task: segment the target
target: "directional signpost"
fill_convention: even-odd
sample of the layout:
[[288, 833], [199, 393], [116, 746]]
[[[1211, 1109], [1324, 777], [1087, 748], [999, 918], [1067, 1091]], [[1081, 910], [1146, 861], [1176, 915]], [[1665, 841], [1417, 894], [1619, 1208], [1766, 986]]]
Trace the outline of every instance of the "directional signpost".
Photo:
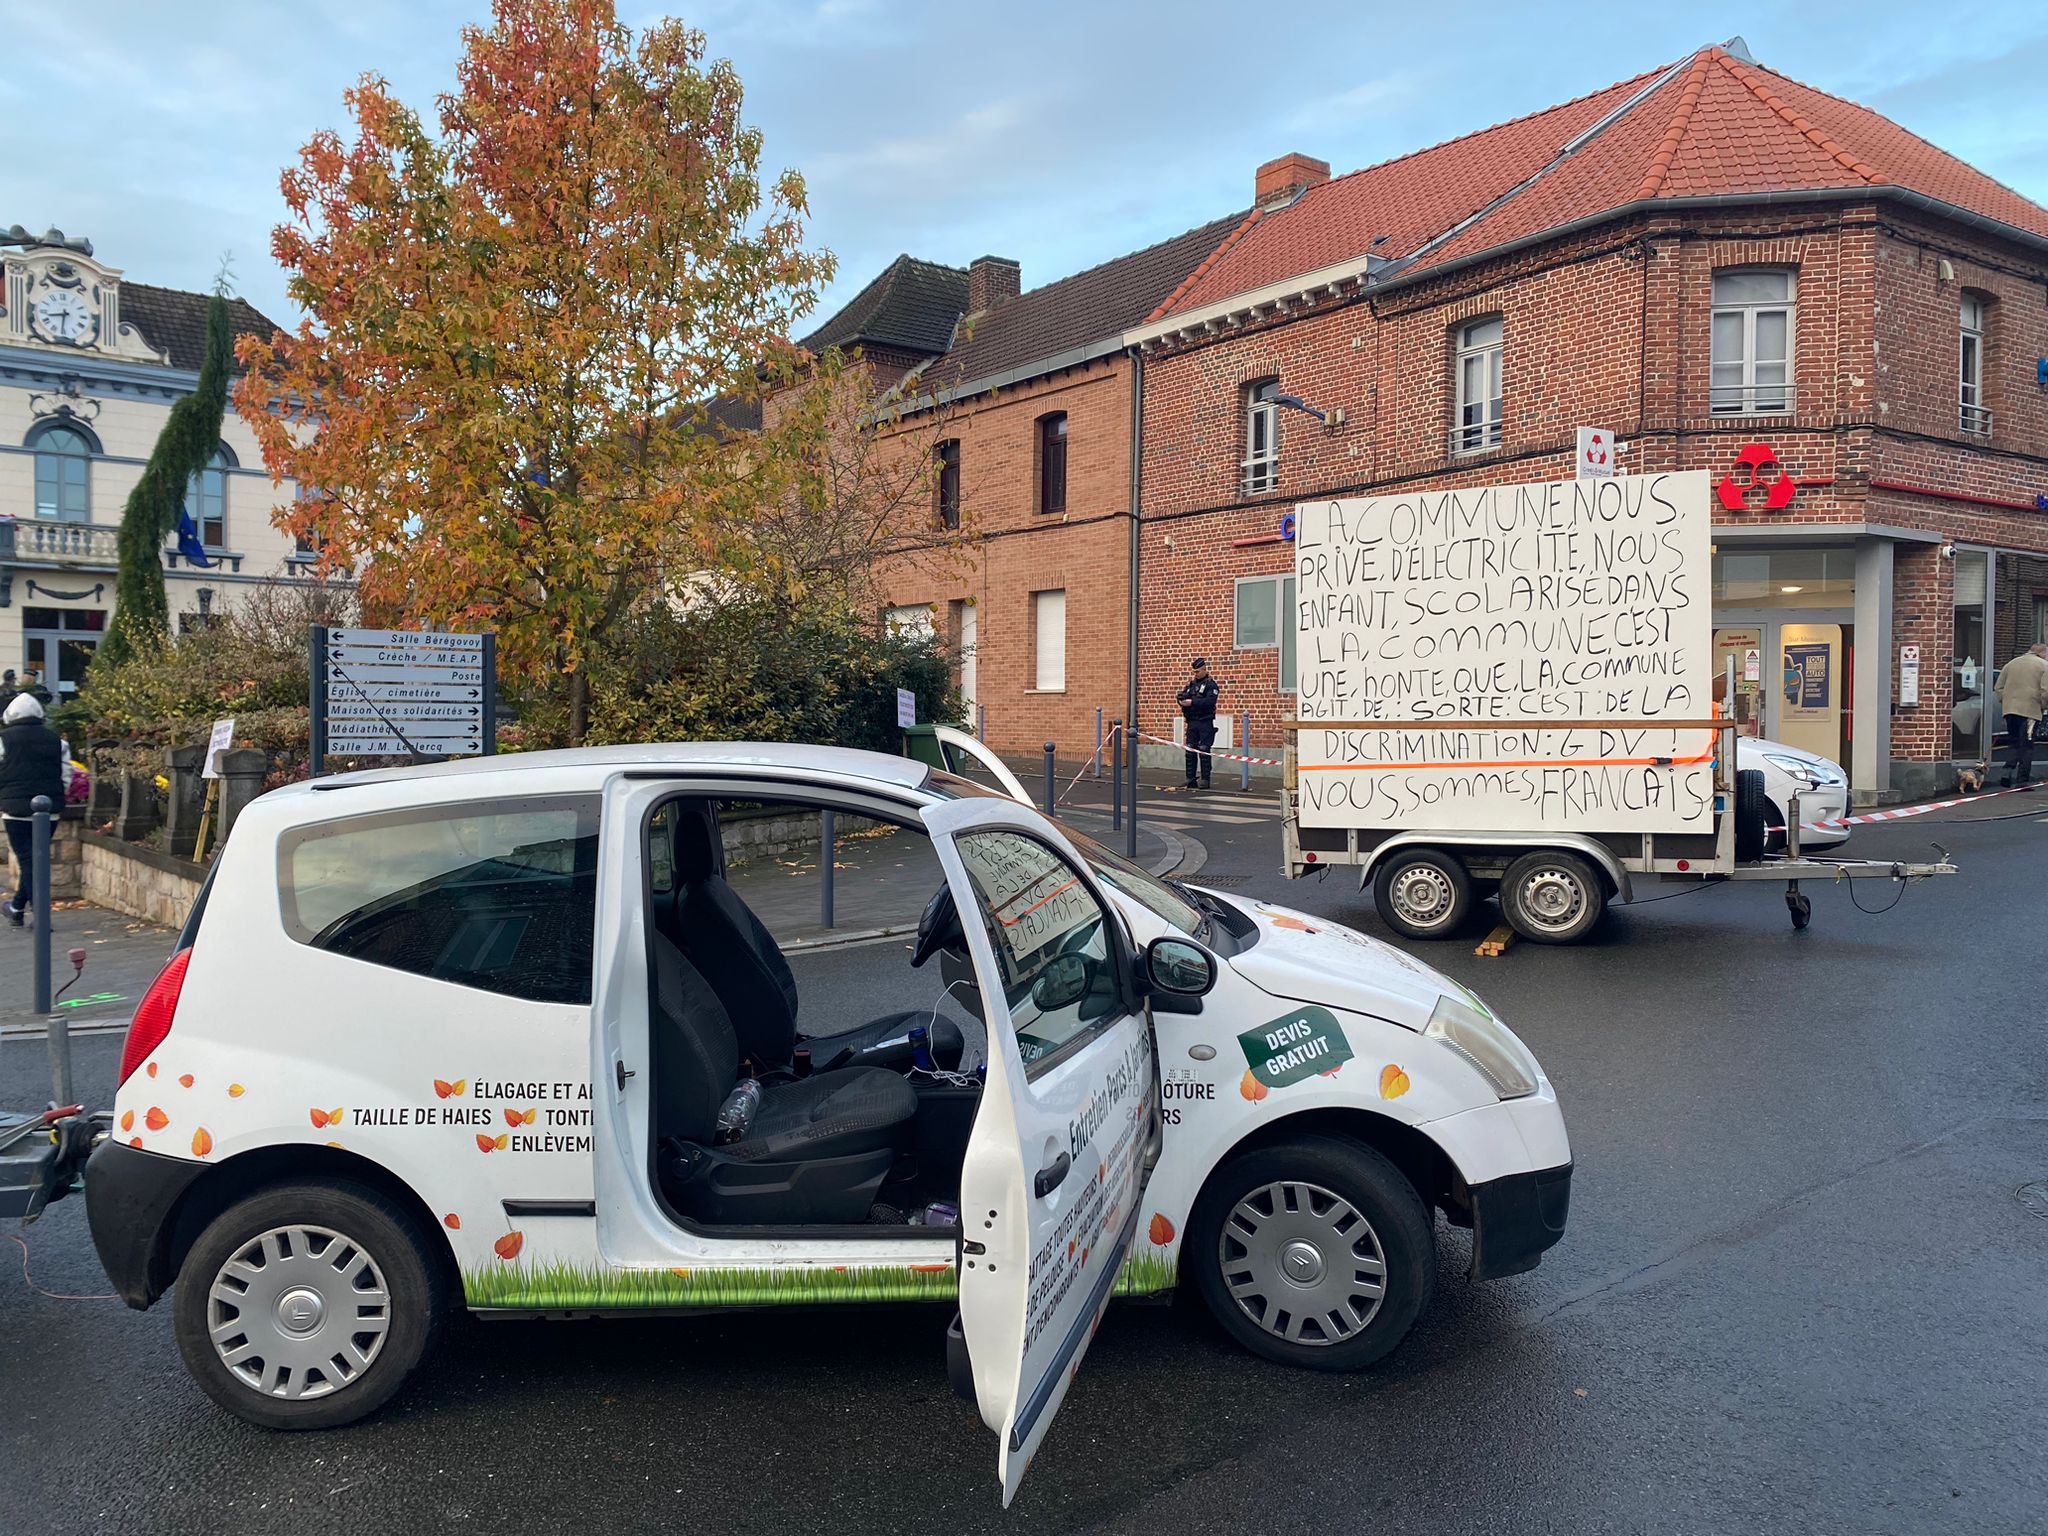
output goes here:
[[495, 752], [495, 636], [320, 627], [312, 629], [312, 772], [321, 774], [329, 757], [403, 756], [422, 761]]

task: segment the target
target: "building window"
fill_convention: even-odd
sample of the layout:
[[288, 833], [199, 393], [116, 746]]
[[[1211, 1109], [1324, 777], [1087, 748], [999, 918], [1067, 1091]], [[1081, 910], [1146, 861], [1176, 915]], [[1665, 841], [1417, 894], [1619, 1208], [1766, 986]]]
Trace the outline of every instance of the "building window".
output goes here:
[[917, 640], [930, 640], [935, 634], [933, 609], [930, 604], [911, 604], [888, 607], [884, 612], [885, 626], [890, 635]]
[[233, 455], [223, 444], [214, 454], [207, 467], [195, 474], [188, 483], [185, 507], [200, 535], [201, 541], [209, 550], [226, 549], [225, 526], [227, 498], [227, 469], [234, 466]]
[[1792, 410], [1792, 338], [1794, 333], [1796, 281], [1791, 269], [1717, 271], [1713, 278], [1711, 330], [1710, 407], [1714, 414], [1782, 413]]
[[74, 522], [89, 521], [89, 467], [95, 444], [77, 427], [50, 424], [31, 434], [28, 445], [34, 449], [35, 515], [40, 519]]
[[1065, 668], [1066, 646], [1066, 593], [1064, 588], [1037, 592], [1032, 595], [1035, 663], [1034, 686], [1037, 691], [1064, 691], [1066, 680]]
[[1983, 370], [1985, 331], [1988, 303], [1978, 296], [1966, 294], [1961, 300], [1959, 350], [1959, 425], [1964, 434], [1989, 435], [1992, 429], [1992, 413], [1985, 405], [1983, 395]]
[[1456, 392], [1456, 422], [1453, 435], [1453, 452], [1470, 453], [1500, 446], [1503, 398], [1504, 321], [1496, 316], [1468, 323], [1458, 330], [1455, 370]]
[[1039, 469], [1038, 510], [1044, 514], [1063, 514], [1067, 508], [1067, 442], [1068, 420], [1065, 413], [1052, 413], [1037, 419]]
[[960, 474], [961, 461], [960, 442], [950, 439], [938, 443], [934, 451], [937, 465], [936, 512], [939, 525], [946, 530], [959, 530], [961, 517]]
[[1292, 574], [1238, 579], [1235, 590], [1234, 646], [1240, 650], [1273, 650], [1278, 652], [1278, 688], [1285, 693], [1296, 691], [1296, 628], [1294, 612], [1296, 579]]
[[1245, 392], [1246, 438], [1242, 468], [1244, 493], [1250, 496], [1277, 488], [1279, 462], [1278, 379], [1267, 379], [1247, 385]]

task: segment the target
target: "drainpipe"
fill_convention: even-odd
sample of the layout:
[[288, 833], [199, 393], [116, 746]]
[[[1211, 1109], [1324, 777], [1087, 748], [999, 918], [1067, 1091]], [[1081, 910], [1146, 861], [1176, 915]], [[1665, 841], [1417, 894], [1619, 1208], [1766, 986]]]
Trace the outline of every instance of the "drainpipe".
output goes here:
[[1138, 796], [1139, 665], [1143, 390], [1144, 369], [1142, 352], [1136, 347], [1128, 350], [1132, 372], [1130, 446], [1130, 486], [1128, 580], [1128, 638], [1126, 732], [1127, 789], [1130, 814], [1126, 830], [1126, 856], [1137, 858]]

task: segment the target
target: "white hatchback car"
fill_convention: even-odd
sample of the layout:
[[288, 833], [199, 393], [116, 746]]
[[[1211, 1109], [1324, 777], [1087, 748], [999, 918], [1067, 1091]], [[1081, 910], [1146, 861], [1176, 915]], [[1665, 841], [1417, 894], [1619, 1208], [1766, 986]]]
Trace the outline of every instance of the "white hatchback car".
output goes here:
[[1789, 745], [1764, 738], [1737, 737], [1737, 769], [1755, 769], [1764, 773], [1767, 798], [1767, 848], [1773, 852], [1784, 850], [1787, 808], [1798, 795], [1802, 851], [1815, 851], [1838, 846], [1849, 839], [1850, 828], [1838, 824], [1848, 813], [1848, 777], [1840, 766], [1826, 758]]
[[[238, 821], [167, 967], [138, 1007], [123, 1053], [114, 1133], [93, 1153], [85, 1185], [94, 1240], [118, 1293], [141, 1308], [171, 1288], [184, 1361], [217, 1403], [270, 1428], [349, 1423], [386, 1401], [423, 1359], [445, 1302], [487, 1315], [563, 1316], [928, 1299], [957, 1302], [952, 1375], [998, 1433], [1006, 1502], [1057, 1409], [1109, 1297], [1192, 1285], [1235, 1338], [1270, 1359], [1327, 1370], [1361, 1367], [1390, 1351], [1428, 1304], [1436, 1272], [1435, 1215], [1472, 1230], [1470, 1272], [1481, 1280], [1532, 1268], [1564, 1230], [1573, 1162], [1557, 1099], [1532, 1054], [1473, 994], [1409, 956], [1322, 918], [1164, 882], [1016, 801], [908, 759], [811, 746], [686, 744], [514, 755], [324, 779], [265, 794]], [[869, 1020], [836, 1016], [834, 995], [799, 995], [784, 954], [726, 876], [729, 857], [829, 813], [872, 834], [908, 838], [942, 870], [906, 965], [897, 941], [864, 951], [912, 1010]], [[947, 1025], [909, 970], [936, 956], [963, 1017]]]

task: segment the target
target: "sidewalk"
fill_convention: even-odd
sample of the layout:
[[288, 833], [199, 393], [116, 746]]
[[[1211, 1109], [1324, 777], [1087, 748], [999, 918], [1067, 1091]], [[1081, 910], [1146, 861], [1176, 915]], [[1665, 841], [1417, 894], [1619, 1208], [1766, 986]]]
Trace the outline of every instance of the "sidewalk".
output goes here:
[[[57, 910], [52, 935], [51, 971], [53, 995], [74, 975], [66, 951], [79, 947], [87, 953], [84, 972], [56, 1004], [73, 1032], [84, 1033], [125, 1028], [139, 1000], [171, 953], [176, 933], [100, 908], [80, 905]], [[34, 1011], [34, 930], [0, 923], [0, 1035], [42, 1033], [45, 1018]]]

